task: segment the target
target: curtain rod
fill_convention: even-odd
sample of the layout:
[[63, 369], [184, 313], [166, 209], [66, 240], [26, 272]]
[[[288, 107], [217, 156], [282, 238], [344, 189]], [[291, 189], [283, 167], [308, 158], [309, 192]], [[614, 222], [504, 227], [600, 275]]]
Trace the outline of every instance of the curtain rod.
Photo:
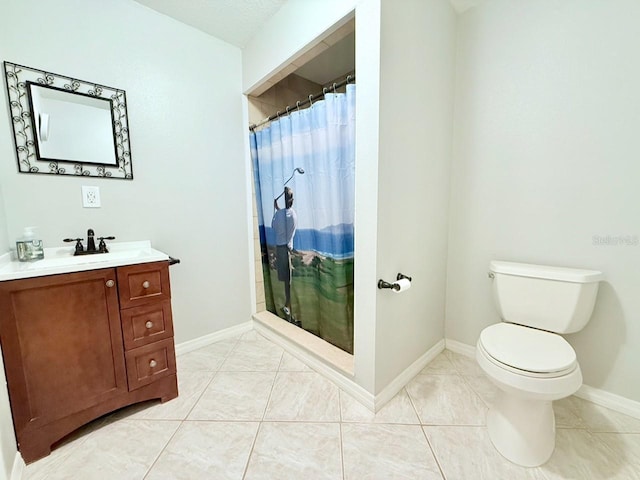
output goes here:
[[274, 120], [285, 114], [289, 114], [292, 109], [298, 109], [303, 106], [311, 103], [315, 100], [319, 100], [324, 98], [325, 94], [333, 90], [334, 93], [339, 88], [355, 81], [355, 74], [353, 75], [347, 75], [346, 79], [338, 83], [333, 83], [332, 87], [324, 87], [322, 91], [314, 95], [309, 95], [307, 99], [303, 101], [297, 101], [294, 107], [287, 106], [284, 112], [277, 111], [276, 114], [272, 115], [256, 124], [252, 124], [248, 127], [251, 132], [256, 128]]

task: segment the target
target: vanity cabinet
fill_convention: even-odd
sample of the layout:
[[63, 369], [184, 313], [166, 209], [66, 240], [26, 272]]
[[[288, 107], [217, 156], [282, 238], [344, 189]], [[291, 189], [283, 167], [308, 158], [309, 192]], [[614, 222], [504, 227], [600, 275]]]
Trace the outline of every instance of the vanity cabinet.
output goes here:
[[25, 462], [29, 463], [50, 453], [51, 445], [85, 423], [124, 406], [149, 399], [159, 398], [164, 402], [178, 395], [169, 284], [168, 261], [0, 282], [0, 337], [15, 430], [19, 448]]

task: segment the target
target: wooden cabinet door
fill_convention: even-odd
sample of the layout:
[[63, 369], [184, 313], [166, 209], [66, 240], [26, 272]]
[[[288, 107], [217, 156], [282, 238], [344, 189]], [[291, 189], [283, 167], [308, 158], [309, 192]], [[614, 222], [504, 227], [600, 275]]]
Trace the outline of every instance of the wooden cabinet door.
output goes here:
[[0, 336], [15, 426], [18, 435], [23, 428], [32, 429], [80, 411], [127, 392], [127, 385], [115, 268], [11, 281], [0, 282]]

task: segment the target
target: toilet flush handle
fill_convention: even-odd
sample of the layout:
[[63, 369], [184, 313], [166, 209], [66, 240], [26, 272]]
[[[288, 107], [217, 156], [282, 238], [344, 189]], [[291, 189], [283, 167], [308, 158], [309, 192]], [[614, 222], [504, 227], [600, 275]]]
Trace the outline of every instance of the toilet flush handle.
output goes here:
[[488, 271], [488, 276], [490, 279], [494, 279], [495, 275], [494, 273], [490, 271], [489, 273]]

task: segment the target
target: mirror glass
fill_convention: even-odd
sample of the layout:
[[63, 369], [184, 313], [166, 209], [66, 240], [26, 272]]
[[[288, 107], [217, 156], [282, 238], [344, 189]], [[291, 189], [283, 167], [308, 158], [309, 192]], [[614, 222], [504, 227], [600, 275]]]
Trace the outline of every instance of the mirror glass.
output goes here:
[[126, 94], [124, 90], [8, 62], [4, 62], [5, 77], [19, 173], [89, 176], [109, 178], [133, 179], [126, 100]]
[[69, 92], [28, 82], [33, 124], [36, 140], [36, 151], [38, 160], [77, 162], [116, 165], [117, 159], [115, 146], [111, 102], [107, 99]]

